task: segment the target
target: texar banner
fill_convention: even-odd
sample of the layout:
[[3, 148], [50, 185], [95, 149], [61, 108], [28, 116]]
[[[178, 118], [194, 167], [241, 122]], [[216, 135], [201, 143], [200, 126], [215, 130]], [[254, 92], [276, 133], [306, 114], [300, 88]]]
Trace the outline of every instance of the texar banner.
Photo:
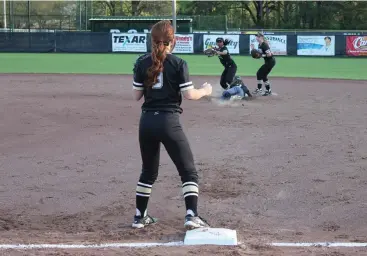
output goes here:
[[[269, 44], [271, 51], [274, 55], [287, 55], [287, 36], [285, 35], [265, 35], [265, 37]], [[255, 49], [258, 48], [258, 43], [256, 40], [256, 36], [254, 35], [250, 35], [250, 50], [249, 50], [251, 53], [251, 45], [253, 44], [255, 47]]]
[[335, 36], [297, 36], [297, 55], [319, 56], [334, 56], [335, 54]]
[[207, 49], [207, 48], [216, 46], [216, 39], [219, 37], [221, 37], [225, 39], [227, 39], [231, 42], [227, 45], [228, 50], [230, 54], [239, 54], [239, 35], [237, 34], [230, 34], [220, 35], [204, 34], [204, 38], [203, 39], [204, 43], [203, 46], [203, 50]]
[[113, 33], [112, 36], [112, 51], [115, 52], [147, 52], [147, 35], [145, 34], [141, 34], [133, 33], [135, 34], [123, 33]]
[[193, 53], [194, 51], [194, 35], [192, 34], [182, 35], [184, 34], [176, 34], [175, 36], [176, 42], [175, 49], [174, 47], [173, 53]]
[[346, 54], [350, 56], [367, 56], [367, 36], [347, 36], [346, 39]]

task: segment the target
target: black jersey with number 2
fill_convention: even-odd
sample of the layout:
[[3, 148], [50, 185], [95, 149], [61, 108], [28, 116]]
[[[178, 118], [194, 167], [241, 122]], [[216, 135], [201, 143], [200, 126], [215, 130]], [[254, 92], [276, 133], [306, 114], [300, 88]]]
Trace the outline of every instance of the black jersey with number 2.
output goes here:
[[229, 52], [227, 47], [225, 46], [224, 46], [219, 49], [220, 53], [221, 52], [227, 51], [227, 54], [225, 55], [218, 55], [218, 57], [221, 63], [224, 67], [226, 67], [230, 66], [234, 64], [234, 62]]
[[[261, 42], [263, 43], [259, 44], [259, 48], [262, 52], [262, 54], [266, 54], [271, 53], [271, 51], [269, 45], [265, 42]], [[274, 58], [272, 55], [271, 57], [265, 56], [264, 58], [265, 62], [268, 62], [274, 60]]]
[[152, 59], [149, 53], [138, 59], [134, 69], [134, 75], [133, 88], [137, 90], [144, 90], [144, 96], [145, 100], [142, 106], [142, 110], [150, 111], [170, 111], [182, 113], [181, 102], [182, 104], [182, 99], [181, 92], [194, 88], [189, 76], [188, 67], [186, 61], [172, 54], [168, 53], [163, 65], [163, 72], [158, 75], [158, 83], [152, 86], [146, 86], [145, 81], [147, 77], [147, 72], [152, 64]]

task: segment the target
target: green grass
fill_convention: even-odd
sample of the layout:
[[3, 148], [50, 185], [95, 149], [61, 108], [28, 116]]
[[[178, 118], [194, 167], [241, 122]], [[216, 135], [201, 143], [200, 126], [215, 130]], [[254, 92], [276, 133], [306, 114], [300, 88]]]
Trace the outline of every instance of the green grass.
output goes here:
[[[0, 73], [69, 73], [100, 74], [132, 74], [132, 66], [138, 55], [139, 54], [84, 54], [50, 53], [46, 54], [30, 53], [0, 53]], [[367, 59], [363, 58], [301, 57], [283, 57], [278, 56], [276, 65], [271, 74], [272, 77], [292, 77], [325, 78], [350, 79], [367, 80], [367, 76], [366, 65]], [[203, 55], [179, 55], [188, 62], [190, 75], [220, 75], [223, 69], [217, 57], [209, 58]], [[262, 64], [264, 60], [255, 60], [248, 56], [239, 56], [233, 55], [238, 67], [238, 75], [247, 76], [255, 76], [257, 70]]]

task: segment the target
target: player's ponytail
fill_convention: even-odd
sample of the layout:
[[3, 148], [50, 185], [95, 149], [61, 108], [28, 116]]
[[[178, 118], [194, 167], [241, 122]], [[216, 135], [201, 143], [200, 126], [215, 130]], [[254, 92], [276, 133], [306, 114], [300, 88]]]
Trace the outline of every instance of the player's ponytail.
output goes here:
[[152, 66], [148, 69], [148, 75], [147, 84], [148, 86], [152, 86], [158, 82], [157, 80], [159, 75], [159, 73], [163, 71], [163, 64], [166, 57], [166, 48], [165, 44], [161, 41], [159, 42], [152, 42], [152, 55], [151, 53], [153, 64], [152, 62]]
[[227, 39], [225, 39], [223, 43], [225, 46], [229, 44], [231, 42]]
[[153, 26], [151, 32], [151, 41], [152, 45], [151, 49], [152, 65], [148, 70], [146, 82], [147, 86], [152, 86], [158, 82], [158, 77], [160, 72], [163, 72], [163, 64], [166, 58], [169, 44], [174, 42], [174, 31], [171, 25], [170, 21], [160, 21]]

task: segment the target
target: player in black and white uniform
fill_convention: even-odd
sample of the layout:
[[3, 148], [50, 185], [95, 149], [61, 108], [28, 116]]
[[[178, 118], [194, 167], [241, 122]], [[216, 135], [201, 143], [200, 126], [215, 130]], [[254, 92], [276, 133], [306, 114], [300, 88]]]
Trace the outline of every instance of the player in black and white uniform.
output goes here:
[[142, 171], [136, 189], [136, 213], [132, 227], [139, 228], [155, 223], [156, 219], [147, 214], [148, 201], [154, 184], [158, 175], [160, 156], [160, 147], [162, 142], [177, 169], [182, 180], [182, 189], [186, 207], [185, 228], [190, 229], [209, 226], [198, 214], [197, 206], [199, 191], [198, 176], [190, 146], [181, 125], [179, 117], [183, 111], [181, 107], [182, 95], [187, 99], [196, 100], [212, 93], [212, 86], [206, 83], [199, 89], [195, 89], [189, 77], [188, 67], [185, 61], [171, 53], [175, 45], [174, 31], [169, 21], [161, 21], [154, 25], [151, 31], [152, 49], [151, 54], [145, 54], [136, 61], [134, 68], [134, 79], [133, 84], [134, 98], [138, 101], [144, 96], [139, 127], [139, 139], [142, 161]]
[[233, 80], [236, 74], [237, 70], [237, 66], [230, 54], [226, 45], [230, 44], [229, 43], [228, 39], [224, 40], [223, 38], [220, 37], [216, 39], [216, 43], [218, 47], [219, 48], [215, 48], [216, 52], [221, 63], [224, 67], [225, 68], [221, 76], [220, 83], [221, 87], [225, 90], [230, 88], [229, 87]]
[[[268, 78], [269, 73], [271, 72], [276, 63], [275, 58], [272, 53], [270, 49], [269, 45], [265, 38], [263, 34], [259, 32], [256, 36], [256, 39], [259, 44], [258, 48], [262, 54], [262, 56], [264, 59], [265, 63], [261, 66], [257, 72], [257, 89], [252, 93], [257, 94], [261, 94], [265, 96], [271, 95], [271, 87]], [[266, 91], [263, 94], [262, 87], [262, 83], [264, 83]], [[251, 49], [254, 49], [254, 45], [251, 45]]]

